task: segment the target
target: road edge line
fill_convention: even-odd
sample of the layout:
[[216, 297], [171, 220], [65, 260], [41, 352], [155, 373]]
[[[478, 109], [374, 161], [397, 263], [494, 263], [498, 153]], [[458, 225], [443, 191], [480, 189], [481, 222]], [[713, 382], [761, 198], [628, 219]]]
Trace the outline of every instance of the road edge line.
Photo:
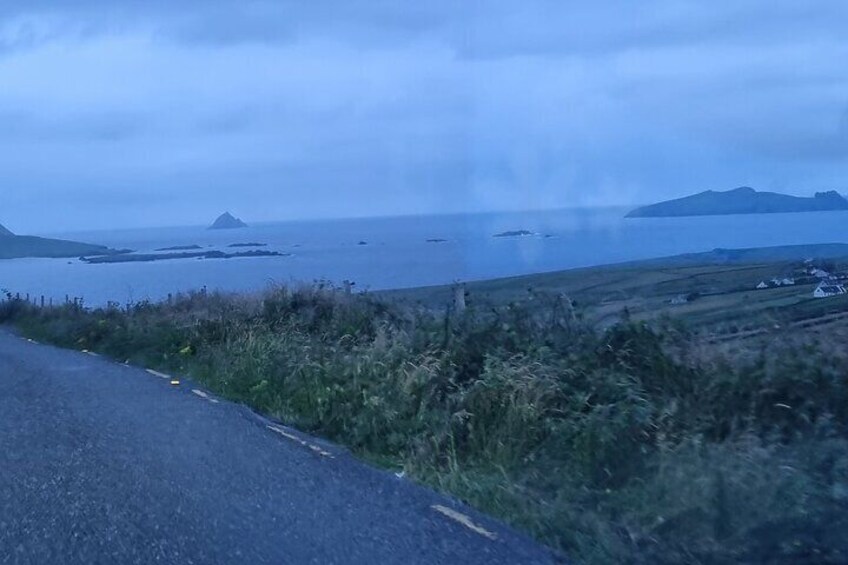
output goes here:
[[440, 504], [430, 506], [432, 509], [462, 525], [478, 534], [491, 540], [496, 540], [498, 535], [473, 522], [469, 516], [447, 507]]

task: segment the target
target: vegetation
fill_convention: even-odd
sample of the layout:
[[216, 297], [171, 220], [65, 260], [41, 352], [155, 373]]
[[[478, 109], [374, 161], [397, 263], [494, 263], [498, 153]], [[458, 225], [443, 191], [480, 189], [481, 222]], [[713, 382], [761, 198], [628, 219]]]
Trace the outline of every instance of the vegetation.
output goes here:
[[627, 319], [601, 332], [590, 327], [562, 296], [533, 293], [533, 309], [522, 303], [459, 315], [405, 306], [368, 295], [350, 295], [325, 285], [298, 289], [278, 288], [256, 297], [191, 293], [167, 303], [143, 303], [90, 310], [72, 305], [41, 309], [10, 299], [0, 305], [0, 320], [16, 324], [26, 335], [68, 347], [86, 348], [141, 365], [188, 374], [212, 390], [293, 425], [347, 445], [363, 457], [452, 494], [523, 529], [575, 559], [587, 562], [846, 562], [848, 552], [848, 360], [837, 344], [770, 345], [734, 358], [706, 348], [683, 327], [668, 319], [648, 324]]
[[[771, 335], [774, 327], [804, 322], [840, 313], [847, 313], [848, 295], [833, 297], [823, 300], [814, 298], [812, 293], [821, 280], [805, 273], [809, 268], [818, 267], [838, 276], [848, 277], [848, 244], [831, 244], [733, 250], [723, 250], [676, 257], [471, 282], [467, 283], [471, 303], [480, 310], [518, 301], [530, 309], [535, 304], [544, 309], [544, 302], [527, 300], [534, 293], [566, 293], [578, 303], [587, 321], [598, 327], [608, 327], [621, 320], [625, 311], [633, 321], [654, 322], [667, 315], [685, 321], [692, 329], [707, 337], [756, 330]], [[379, 295], [393, 301], [439, 309], [454, 295], [450, 285], [380, 291]], [[794, 284], [758, 289], [758, 283], [787, 278], [794, 279]], [[816, 257], [809, 263], [805, 257]]]

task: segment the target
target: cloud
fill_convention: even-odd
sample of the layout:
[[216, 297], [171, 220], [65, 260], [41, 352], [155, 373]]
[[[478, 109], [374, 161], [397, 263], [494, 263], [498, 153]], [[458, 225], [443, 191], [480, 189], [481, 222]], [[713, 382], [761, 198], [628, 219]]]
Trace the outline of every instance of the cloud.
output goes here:
[[549, 1], [429, 2], [412, 5], [385, 1], [174, 1], [33, 0], [0, 7], [0, 186], [10, 195], [5, 213], [27, 218], [32, 230], [55, 226], [67, 214], [46, 215], [45, 202], [63, 211], [72, 203], [83, 207], [76, 220], [89, 226], [202, 223], [222, 207], [258, 220], [306, 217], [637, 203], [709, 188], [728, 188], [742, 184], [804, 192], [841, 187], [847, 157], [848, 105], [847, 39], [844, 31], [848, 5], [831, 0], [815, 4], [739, 0], [704, 3], [669, 0], [568, 3]]

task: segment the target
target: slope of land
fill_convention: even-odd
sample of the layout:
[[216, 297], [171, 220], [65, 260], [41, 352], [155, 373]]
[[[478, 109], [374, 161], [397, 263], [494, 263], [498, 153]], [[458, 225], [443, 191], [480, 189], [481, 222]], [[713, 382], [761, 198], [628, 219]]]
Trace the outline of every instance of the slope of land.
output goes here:
[[[826, 264], [835, 276], [848, 272], [848, 244], [822, 244], [714, 251], [627, 263], [465, 283], [469, 306], [481, 311], [521, 303], [527, 309], [550, 310], [549, 300], [533, 297], [565, 295], [576, 303], [576, 310], [593, 326], [605, 327], [622, 320], [625, 315], [638, 320], [655, 320], [666, 315], [671, 315], [710, 334], [765, 328], [773, 331], [775, 326], [838, 312], [848, 304], [848, 295], [821, 300], [811, 295], [820, 280], [804, 273], [810, 264]], [[454, 300], [453, 285], [438, 286], [377, 292], [379, 296], [430, 309], [443, 309]], [[793, 285], [770, 285], [764, 289], [756, 289], [761, 282], [791, 278]]]
[[740, 214], [785, 213], [837, 210], [848, 210], [848, 200], [835, 191], [816, 193], [814, 197], [799, 197], [769, 192], [759, 192], [749, 187], [741, 187], [736, 189], [722, 192], [712, 190], [681, 198], [662, 202], [638, 208], [630, 212], [627, 217], [662, 217]]
[[717, 248], [707, 252], [683, 254], [671, 257], [652, 259], [629, 263], [636, 266], [659, 265], [718, 265], [740, 263], [790, 261], [812, 259], [831, 259], [848, 257], [848, 244], [842, 243], [827, 243], [823, 244], [809, 244], [763, 247], [755, 248]]
[[12, 236], [15, 234], [9, 230], [2, 225], [0, 225], [0, 236]]
[[78, 242], [29, 236], [0, 236], [0, 259], [8, 259], [34, 257], [43, 258], [65, 258], [98, 255], [113, 255], [118, 252], [105, 246], [82, 243]]

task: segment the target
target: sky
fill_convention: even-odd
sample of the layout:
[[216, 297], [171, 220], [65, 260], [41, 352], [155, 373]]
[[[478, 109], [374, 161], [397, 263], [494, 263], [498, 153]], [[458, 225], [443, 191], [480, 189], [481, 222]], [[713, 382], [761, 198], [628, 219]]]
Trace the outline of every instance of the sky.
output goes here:
[[640, 204], [706, 190], [742, 186], [807, 195], [820, 190], [848, 191], [848, 4], [842, 0], [805, 2], [733, 0], [511, 1], [273, 0], [29, 0], [0, 3], [0, 223], [20, 232], [205, 224], [226, 209], [250, 222], [299, 219]]

